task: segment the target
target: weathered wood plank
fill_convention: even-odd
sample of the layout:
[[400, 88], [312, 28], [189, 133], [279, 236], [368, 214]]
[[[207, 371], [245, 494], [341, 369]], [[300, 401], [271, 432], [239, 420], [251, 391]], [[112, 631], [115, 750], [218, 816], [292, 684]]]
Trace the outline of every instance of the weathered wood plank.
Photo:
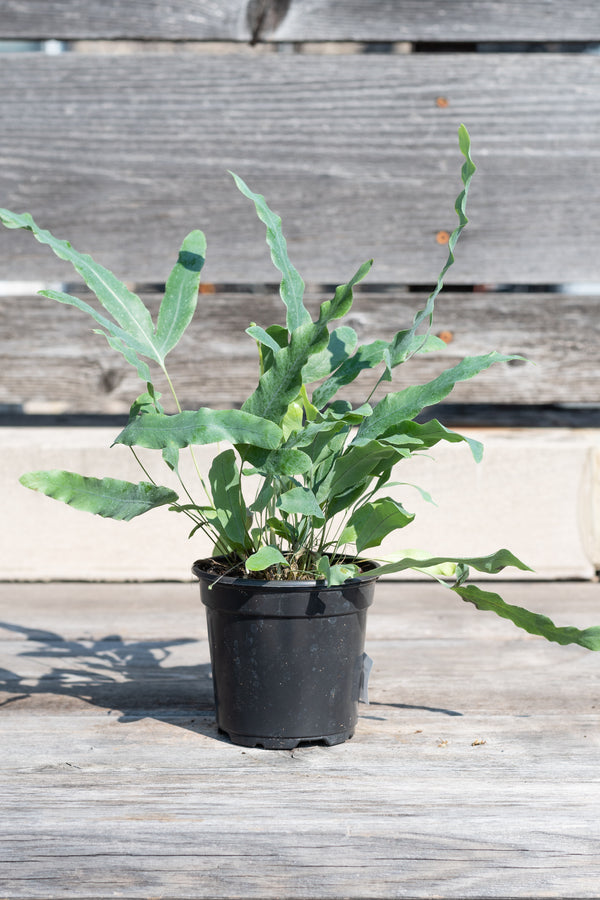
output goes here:
[[219, 4], [206, 0], [170, 0], [166, 3], [155, 0], [130, 0], [126, 3], [98, 0], [91, 2], [79, 0], [0, 0], [0, 38], [57, 39], [65, 40], [81, 38], [106, 39], [128, 38], [132, 39], [191, 40], [248, 40], [251, 35], [246, 18], [247, 0], [220, 0]]
[[[513, 769], [498, 788], [489, 778], [489, 771], [453, 758], [443, 777], [437, 776], [443, 748], [422, 756], [417, 778], [410, 765], [396, 765], [381, 778], [369, 765], [353, 766], [353, 779], [299, 766], [296, 756], [287, 762], [287, 779], [279, 767], [253, 758], [230, 761], [223, 777], [202, 769], [202, 756], [196, 758], [197, 769], [173, 778], [72, 772], [73, 762], [60, 773], [41, 774], [31, 782], [27, 807], [20, 805], [16, 818], [21, 839], [7, 835], [6, 846], [12, 852], [3, 881], [12, 898], [47, 898], [68, 890], [70, 897], [104, 898], [108, 889], [125, 897], [158, 896], [169, 898], [266, 898], [518, 897], [593, 898], [598, 876], [597, 853], [598, 829], [590, 795], [598, 786], [592, 771], [577, 784], [574, 767], [557, 766], [552, 775], [519, 788]], [[5, 796], [11, 810], [20, 794], [18, 782], [12, 780]], [[533, 767], [518, 765], [517, 772], [528, 780]], [[130, 729], [131, 750], [143, 739]], [[181, 744], [174, 743], [166, 752], [181, 753]], [[505, 767], [508, 760], [497, 754], [498, 766]], [[396, 751], [406, 758], [404, 745]], [[575, 740], [563, 747], [570, 752]], [[231, 772], [243, 768], [243, 777]]]
[[434, 0], [412, 0], [400, 3], [395, 0], [347, 0], [342, 4], [329, 0], [272, 0], [258, 4], [242, 0], [228, 0], [217, 4], [203, 0], [172, 0], [168, 4], [130, 0], [126, 5], [110, 0], [51, 0], [1, 0], [0, 5], [0, 36], [4, 38], [115, 39], [248, 40], [259, 25], [260, 13], [265, 17], [260, 31], [261, 39], [280, 41], [525, 41], [591, 41], [600, 39], [600, 18], [595, 0], [554, 1], [532, 0], [525, 4], [512, 0], [487, 0], [473, 4], [464, 0], [447, 0], [442, 6]]
[[524, 4], [514, 0], [487, 0], [474, 4], [464, 0], [447, 0], [442, 4], [433, 0], [376, 0], [367, 4], [361, 0], [353, 0], [340, 4], [333, 0], [295, 0], [280, 23], [263, 36], [273, 40], [313, 41], [321, 40], [424, 41], [460, 42], [471, 41], [591, 41], [600, 37], [600, 16], [597, 4], [590, 0], [576, 0], [572, 3], [537, 0]]
[[[41, 586], [37, 583], [10, 583], [0, 580], [0, 640], [5, 651], [11, 653], [7, 642], [26, 640], [62, 643], [104, 640], [147, 643], [149, 649], [157, 642], [187, 638], [194, 642], [206, 640], [207, 630], [198, 582], [190, 576], [189, 582], [107, 583], [64, 582]], [[540, 652], [555, 653], [551, 645], [514, 628], [511, 624], [491, 614], [482, 613], [430, 581], [409, 584], [393, 580], [378, 582], [376, 600], [369, 613], [369, 641], [382, 641], [457, 640], [461, 639], [529, 641]], [[558, 583], [503, 583], [500, 589], [507, 602], [518, 603], [526, 600], [531, 608], [548, 615], [558, 623], [570, 623], [582, 628], [600, 618], [598, 603], [599, 586], [595, 583], [578, 581]], [[167, 647], [169, 660], [179, 651], [176, 645]], [[563, 653], [579, 656], [579, 649], [570, 649]], [[186, 622], [187, 632], [182, 632], [182, 621]], [[592, 662], [597, 657], [583, 655]]]
[[[554, 293], [462, 293], [450, 291], [440, 295], [435, 330], [448, 341], [447, 351], [413, 358], [406, 369], [397, 370], [398, 389], [408, 380], [425, 383], [466, 355], [497, 351], [524, 355], [536, 365], [498, 365], [477, 379], [458, 385], [450, 400], [467, 403], [597, 403], [600, 396], [600, 375], [593, 347], [600, 346], [599, 295], [576, 296]], [[0, 297], [0, 341], [4, 362], [0, 376], [0, 404], [21, 406], [25, 411], [126, 413], [140, 390], [136, 372], [100, 338], [91, 334], [91, 323], [80, 313], [40, 297]], [[200, 295], [197, 315], [184, 340], [170, 356], [169, 371], [184, 407], [210, 406], [229, 407], [241, 404], [254, 388], [258, 376], [255, 345], [244, 332], [252, 320], [265, 326], [281, 320], [282, 303], [274, 289], [252, 292], [217, 291]], [[427, 291], [408, 293], [400, 288], [383, 292], [358, 292], [350, 319], [362, 342], [391, 337], [392, 332], [410, 324]], [[363, 402], [372, 382], [361, 380], [344, 394], [355, 402]], [[306, 301], [313, 314], [328, 293], [308, 291]], [[156, 319], [161, 294], [141, 292]], [[90, 294], [73, 286], [69, 290], [89, 301]], [[168, 392], [157, 372], [157, 383], [167, 396]]]
[[[600, 59], [592, 56], [527, 54], [376, 56], [346, 58], [267, 55], [253, 58], [144, 55], [140, 57], [44, 57], [40, 54], [0, 59], [0, 128], [3, 136], [0, 196], [8, 208], [30, 210], [43, 224], [99, 258], [129, 281], [163, 281], [185, 231], [202, 226], [209, 236], [206, 278], [219, 283], [257, 283], [273, 278], [261, 227], [247, 201], [236, 192], [225, 169], [238, 170], [283, 215], [292, 258], [309, 283], [333, 283], [348, 277], [363, 258], [376, 257], [375, 278], [384, 283], [432, 283], [446, 254], [436, 243], [438, 232], [454, 227], [453, 203], [459, 187], [456, 130], [461, 120], [470, 128], [479, 171], [471, 193], [470, 220], [452, 276], [454, 283], [549, 283], [600, 280], [597, 207], [600, 185], [596, 136], [600, 131]], [[3, 278], [65, 278], [65, 266], [22, 234], [0, 234], [0, 269]], [[442, 95], [448, 102], [443, 108], [435, 100]]]
[[[196, 585], [0, 585], [0, 663], [4, 684], [0, 730], [3, 758], [0, 869], [4, 893], [16, 900], [69, 896], [100, 900], [108, 895], [207, 898], [441, 898], [511, 897], [590, 898], [597, 895], [599, 826], [598, 803], [597, 667], [594, 655], [581, 649], [553, 647], [450, 597], [439, 585], [381, 584], [368, 623], [369, 649], [376, 662], [370, 682], [371, 706], [363, 706], [355, 738], [338, 748], [306, 747], [281, 752], [236, 747], [218, 736], [211, 711], [204, 623]], [[597, 604], [597, 585], [503, 585], [508, 602], [526, 603], [560, 621], [591, 624]]]

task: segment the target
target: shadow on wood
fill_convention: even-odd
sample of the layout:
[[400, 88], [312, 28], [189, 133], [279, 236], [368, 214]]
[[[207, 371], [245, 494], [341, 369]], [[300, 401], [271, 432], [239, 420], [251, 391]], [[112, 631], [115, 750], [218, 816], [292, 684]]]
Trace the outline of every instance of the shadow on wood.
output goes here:
[[31, 701], [37, 701], [45, 710], [72, 705], [69, 701], [79, 701], [120, 714], [118, 721], [129, 722], [150, 718], [222, 740], [215, 726], [212, 682], [209, 664], [187, 665], [164, 665], [178, 646], [198, 643], [192, 638], [146, 641], [125, 641], [119, 634], [110, 634], [94, 640], [68, 640], [55, 632], [28, 628], [14, 623], [2, 622], [0, 627], [22, 637], [25, 645], [17, 657], [22, 660], [36, 660], [42, 664], [45, 672], [37, 677], [29, 673], [21, 674], [5, 669], [0, 670], [0, 683], [6, 696], [0, 702], [0, 708], [26, 701], [31, 711]]

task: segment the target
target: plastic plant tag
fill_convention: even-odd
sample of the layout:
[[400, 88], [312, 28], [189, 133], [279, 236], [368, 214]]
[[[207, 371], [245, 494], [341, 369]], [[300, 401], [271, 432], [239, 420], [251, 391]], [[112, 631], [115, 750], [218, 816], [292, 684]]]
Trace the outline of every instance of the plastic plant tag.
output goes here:
[[373, 665], [373, 661], [366, 652], [363, 652], [362, 659], [362, 665], [359, 689], [359, 701], [369, 705], [368, 692], [368, 681]]

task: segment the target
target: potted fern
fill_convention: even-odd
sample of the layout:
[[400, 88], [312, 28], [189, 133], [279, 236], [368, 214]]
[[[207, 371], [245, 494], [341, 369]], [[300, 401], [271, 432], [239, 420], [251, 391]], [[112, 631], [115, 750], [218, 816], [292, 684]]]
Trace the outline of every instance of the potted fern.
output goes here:
[[[71, 263], [103, 307], [103, 313], [70, 294], [47, 290], [43, 295], [89, 313], [112, 348], [135, 368], [146, 389], [133, 402], [128, 421], [113, 443], [131, 447], [158, 450], [178, 489], [158, 484], [146, 469], [140, 483], [86, 477], [67, 471], [37, 471], [21, 476], [23, 485], [90, 513], [127, 521], [163, 505], [191, 521], [190, 537], [201, 531], [212, 540], [214, 556], [194, 563], [208, 620], [218, 725], [236, 743], [286, 749], [308, 739], [335, 744], [353, 735], [357, 719], [357, 703], [364, 678], [364, 634], [367, 609], [379, 576], [413, 569], [425, 573], [477, 608], [493, 611], [531, 633], [562, 644], [573, 643], [600, 650], [600, 627], [583, 630], [555, 626], [548, 618], [505, 603], [497, 594], [468, 582], [471, 569], [494, 574], [508, 566], [529, 569], [505, 548], [483, 558], [420, 557], [415, 552], [381, 560], [377, 550], [385, 537], [409, 525], [415, 516], [387, 493], [394, 469], [402, 461], [441, 442], [467, 442], [476, 461], [481, 459], [482, 445], [445, 427], [437, 420], [417, 422], [420, 412], [444, 399], [457, 383], [513, 358], [496, 352], [466, 358], [429, 382], [389, 391], [375, 403], [373, 383], [359, 407], [338, 398], [339, 391], [365, 372], [378, 373], [375, 387], [391, 382], [394, 369], [414, 356], [444, 346], [431, 332], [434, 306], [466, 219], [466, 197], [474, 171], [468, 131], [459, 127], [463, 187], [455, 203], [459, 223], [449, 239], [449, 255], [431, 295], [411, 323], [386, 340], [359, 345], [355, 331], [342, 321], [352, 307], [354, 286], [368, 274], [373, 261], [368, 261], [322, 305], [315, 321], [303, 304], [303, 281], [289, 260], [279, 217], [236, 175], [232, 176], [265, 225], [272, 260], [282, 275], [280, 293], [285, 309], [285, 325], [250, 325], [246, 333], [257, 342], [258, 384], [239, 410], [181, 410], [165, 359], [182, 336], [194, 314], [207, 241], [200, 230], [187, 234], [168, 280], [156, 324], [142, 301], [110, 272], [36, 224], [30, 215], [0, 210], [0, 219], [7, 228], [28, 230], [59, 257]], [[179, 457], [197, 445], [222, 443], [207, 474], [197, 469], [200, 498], [180, 474]], [[151, 364], [164, 373], [178, 411], [167, 415], [154, 386]]]

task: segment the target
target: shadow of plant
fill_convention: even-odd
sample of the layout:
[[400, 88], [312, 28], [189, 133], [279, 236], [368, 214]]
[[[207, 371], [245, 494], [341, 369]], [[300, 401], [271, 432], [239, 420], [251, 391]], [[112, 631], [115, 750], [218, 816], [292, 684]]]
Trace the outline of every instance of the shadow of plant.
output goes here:
[[[194, 638], [148, 641], [125, 641], [119, 634], [109, 634], [97, 640], [69, 640], [57, 633], [0, 621], [0, 628], [12, 633], [31, 643], [31, 648], [20, 652], [18, 658], [39, 660], [44, 670], [42, 675], [21, 674], [0, 667], [0, 709], [38, 697], [68, 698], [89, 704], [118, 715], [118, 722], [129, 722], [150, 718], [228, 742], [228, 738], [219, 733], [215, 721], [213, 689], [210, 664], [184, 665], [165, 665], [180, 646], [197, 643]], [[452, 716], [463, 715], [456, 710], [375, 701], [371, 700], [370, 707], [394, 707], [402, 709], [421, 710]], [[361, 718], [381, 718], [367, 713], [368, 706], [361, 709]]]
[[75, 699], [120, 714], [118, 721], [129, 722], [148, 717], [173, 724], [196, 732], [218, 737], [214, 716], [214, 703], [210, 664], [186, 665], [164, 665], [178, 647], [196, 642], [193, 638], [151, 641], [124, 641], [119, 634], [110, 634], [96, 640], [68, 640], [54, 632], [28, 628], [6, 622], [0, 622], [0, 627], [32, 643], [31, 648], [20, 652], [19, 658], [36, 659], [43, 663], [44, 673], [37, 677], [0, 668], [0, 708], [41, 695]]

